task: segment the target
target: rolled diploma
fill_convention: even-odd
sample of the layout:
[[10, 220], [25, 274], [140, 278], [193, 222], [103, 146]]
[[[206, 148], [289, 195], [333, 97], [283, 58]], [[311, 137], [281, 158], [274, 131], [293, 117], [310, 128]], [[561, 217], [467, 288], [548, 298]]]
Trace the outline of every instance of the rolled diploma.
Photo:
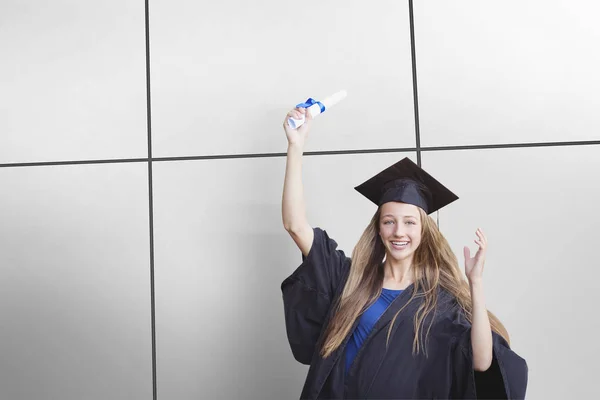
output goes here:
[[[344, 89], [326, 98], [321, 102], [325, 108], [325, 111], [336, 104], [342, 100], [347, 96], [347, 92]], [[294, 129], [296, 129], [303, 125], [305, 121], [305, 117], [303, 115], [301, 119], [288, 118], [288, 125]], [[313, 118], [322, 113], [319, 104], [314, 104], [307, 108], [307, 110]]]

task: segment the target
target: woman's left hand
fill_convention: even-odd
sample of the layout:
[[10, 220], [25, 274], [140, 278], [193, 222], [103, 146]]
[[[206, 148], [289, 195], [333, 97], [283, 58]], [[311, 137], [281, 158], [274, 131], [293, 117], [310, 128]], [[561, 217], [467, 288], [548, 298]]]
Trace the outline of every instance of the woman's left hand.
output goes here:
[[485, 262], [485, 258], [487, 247], [487, 240], [481, 229], [477, 228], [476, 234], [479, 238], [474, 241], [479, 247], [477, 252], [473, 258], [470, 257], [470, 249], [466, 246], [464, 247], [465, 267], [465, 272], [468, 279], [471, 284], [474, 281], [480, 281], [482, 278], [483, 270]]

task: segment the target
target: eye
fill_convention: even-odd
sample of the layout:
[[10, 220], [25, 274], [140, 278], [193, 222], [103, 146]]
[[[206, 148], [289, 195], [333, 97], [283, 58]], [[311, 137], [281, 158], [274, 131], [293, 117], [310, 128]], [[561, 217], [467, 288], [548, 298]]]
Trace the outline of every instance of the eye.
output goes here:
[[413, 221], [408, 221], [405, 223], [415, 225], [417, 224]]
[[384, 225], [388, 225], [389, 223], [393, 223], [393, 221], [392, 220], [388, 220], [384, 222]]

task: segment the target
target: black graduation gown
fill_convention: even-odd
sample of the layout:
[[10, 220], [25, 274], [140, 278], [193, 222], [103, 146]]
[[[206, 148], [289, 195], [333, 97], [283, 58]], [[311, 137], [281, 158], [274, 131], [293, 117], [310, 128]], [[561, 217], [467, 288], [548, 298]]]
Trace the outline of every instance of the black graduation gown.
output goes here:
[[[428, 358], [421, 354], [412, 356], [414, 333], [413, 318], [420, 302], [415, 298], [396, 319], [387, 351], [386, 338], [392, 318], [410, 298], [413, 290], [412, 284], [397, 297], [379, 319], [357, 354], [347, 376], [345, 376], [345, 349], [351, 333], [334, 353], [325, 359], [319, 355], [325, 329], [331, 318], [334, 304], [339, 297], [348, 276], [351, 261], [324, 230], [314, 227], [314, 241], [307, 257], [302, 256], [303, 262], [281, 285], [287, 335], [293, 355], [297, 361], [310, 366], [300, 399], [347, 399], [488, 398], [521, 399], [525, 397], [528, 375], [528, 368], [525, 360], [512, 351], [502, 337], [493, 332], [493, 364], [486, 372], [474, 371], [472, 364], [472, 349], [470, 341], [470, 326], [454, 298], [445, 291], [440, 290], [437, 310], [427, 343]], [[430, 321], [426, 320], [425, 329]]]

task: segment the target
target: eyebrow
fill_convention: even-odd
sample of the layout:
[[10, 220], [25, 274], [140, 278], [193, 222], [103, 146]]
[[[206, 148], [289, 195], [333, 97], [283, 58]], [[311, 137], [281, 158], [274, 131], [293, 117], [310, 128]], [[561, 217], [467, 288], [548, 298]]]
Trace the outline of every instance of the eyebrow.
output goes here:
[[[413, 218], [417, 219], [417, 217], [412, 215], [405, 215], [402, 217], [407, 218]], [[392, 214], [385, 214], [387, 215], [383, 215], [382, 218], [389, 217], [396, 217]]]

